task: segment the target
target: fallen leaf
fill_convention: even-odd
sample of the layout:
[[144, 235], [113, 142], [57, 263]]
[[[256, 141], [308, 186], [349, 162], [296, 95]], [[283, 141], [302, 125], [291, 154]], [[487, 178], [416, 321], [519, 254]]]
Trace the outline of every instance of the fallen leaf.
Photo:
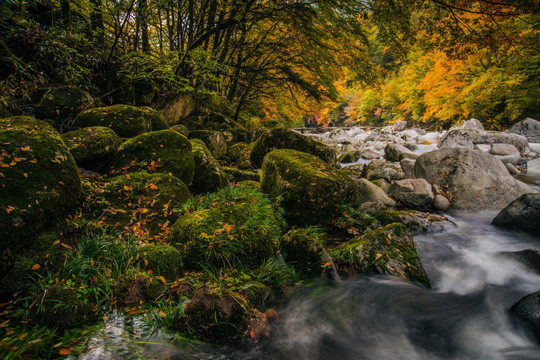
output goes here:
[[69, 245], [64, 243], [60, 243], [61, 246], [67, 249], [72, 250], [74, 249]]
[[162, 276], [157, 276], [156, 278], [165, 284], [166, 284], [166, 281], [164, 277]]
[[148, 185], [149, 188], [153, 190], [157, 189], [157, 186], [156, 185], [151, 183], [151, 184]]
[[40, 266], [39, 264], [35, 264], [32, 266], [32, 270], [37, 270], [41, 267]]
[[160, 317], [165, 318], [167, 317], [167, 314], [165, 312], [161, 311], [158, 312], [158, 313]]
[[59, 350], [59, 355], [65, 356], [70, 354], [71, 352], [71, 350], [67, 348], [66, 348]]
[[27, 147], [21, 147], [21, 151], [30, 151], [30, 146], [25, 146]]

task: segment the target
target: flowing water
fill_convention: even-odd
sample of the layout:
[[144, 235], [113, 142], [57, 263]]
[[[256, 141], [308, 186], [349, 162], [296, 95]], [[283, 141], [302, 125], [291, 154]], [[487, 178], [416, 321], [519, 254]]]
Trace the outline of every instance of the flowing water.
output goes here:
[[[428, 290], [399, 279], [385, 276], [362, 276], [357, 279], [331, 284], [319, 284], [301, 287], [276, 307], [281, 317], [274, 323], [271, 337], [258, 346], [247, 350], [172, 345], [172, 338], [160, 334], [137, 338], [138, 330], [136, 320], [127, 327], [122, 317], [113, 317], [93, 340], [93, 350], [83, 359], [278, 359], [283, 360], [314, 359], [402, 359], [421, 360], [458, 359], [515, 360], [540, 359], [540, 346], [507, 314], [510, 306], [527, 294], [540, 290], [540, 274], [502, 253], [540, 247], [540, 237], [499, 229], [489, 224], [497, 212], [457, 212], [449, 214], [458, 226], [443, 233], [415, 236], [420, 257], [432, 284], [432, 289]], [[535, 186], [540, 186], [540, 160], [529, 164], [529, 175], [523, 179]]]

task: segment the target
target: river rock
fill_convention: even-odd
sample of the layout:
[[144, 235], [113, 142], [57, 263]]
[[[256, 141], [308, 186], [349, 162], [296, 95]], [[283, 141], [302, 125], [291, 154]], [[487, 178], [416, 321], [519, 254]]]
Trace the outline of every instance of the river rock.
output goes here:
[[390, 194], [391, 184], [387, 181], [384, 179], [376, 179], [372, 181], [371, 182], [377, 186], [387, 194], [389, 195]]
[[353, 151], [349, 152], [348, 152], [342, 155], [338, 158], [338, 161], [341, 163], [352, 163], [356, 162], [361, 158], [362, 154], [362, 152], [358, 150]]
[[440, 194], [436, 194], [434, 198], [433, 203], [433, 208], [436, 210], [443, 211], [447, 209], [451, 206], [450, 200], [446, 197]]
[[[364, 178], [360, 178], [356, 180], [358, 188], [358, 198], [357, 205], [370, 202], [377, 202], [381, 203], [387, 207], [392, 207], [396, 205], [396, 202], [382, 189], [378, 186], [368, 180]], [[378, 180], [385, 181], [384, 179], [380, 179]]]
[[339, 277], [335, 265], [326, 248], [322, 243], [320, 239], [321, 235], [314, 231], [309, 229], [298, 229], [289, 231], [283, 238], [281, 244], [283, 253], [287, 262], [292, 264], [297, 271], [311, 276], [320, 277], [324, 279], [338, 279]]
[[439, 142], [439, 148], [463, 147], [473, 149], [476, 144], [509, 144], [515, 146], [522, 155], [527, 154], [530, 150], [527, 139], [523, 136], [511, 133], [492, 132], [472, 130], [450, 130]]
[[505, 252], [501, 253], [502, 256], [516, 260], [537, 273], [540, 274], [540, 249], [526, 249], [521, 251], [511, 252]]
[[484, 131], [484, 128], [482, 124], [479, 119], [473, 118], [465, 121], [463, 121], [451, 127], [451, 130], [471, 130]]
[[391, 194], [396, 200], [409, 207], [417, 209], [421, 209], [430, 205], [433, 201], [434, 197], [432, 191], [432, 186], [424, 179], [418, 178], [416, 179], [406, 179], [394, 181], [391, 188]]
[[189, 140], [178, 132], [171, 130], [161, 130], [140, 135], [128, 140], [121, 145], [115, 157], [111, 160], [110, 167], [111, 175], [139, 171], [147, 171], [151, 173], [169, 173], [183, 181], [186, 185], [190, 186], [193, 179], [195, 165], [192, 153], [192, 146]]
[[531, 118], [526, 118], [526, 119], [514, 125], [508, 132], [524, 136], [527, 138], [530, 143], [540, 143], [540, 121], [535, 120]]
[[333, 250], [331, 254], [334, 259], [345, 266], [352, 266], [364, 273], [372, 273], [385, 274], [397, 276], [411, 280], [429, 288], [430, 284], [429, 280], [418, 255], [410, 232], [402, 223], [394, 223], [379, 228], [375, 230], [354, 238], [345, 245]]
[[373, 160], [365, 167], [363, 176], [371, 181], [377, 179], [382, 178], [391, 183], [392, 181], [397, 180], [402, 180], [405, 176], [400, 165], [395, 163], [386, 162], [383, 160]]
[[372, 214], [382, 225], [388, 225], [394, 223], [401, 223], [409, 229], [413, 235], [431, 233], [439, 233], [445, 231], [450, 227], [456, 227], [455, 223], [444, 216], [413, 210], [395, 210], [383, 209]]
[[202, 194], [210, 192], [214, 192], [224, 187], [229, 186], [229, 183], [227, 175], [221, 167], [217, 160], [213, 156], [202, 140], [196, 139], [190, 140], [192, 147], [192, 153], [195, 165], [193, 180], [189, 190], [196, 194]]
[[261, 135], [255, 143], [251, 153], [251, 161], [254, 166], [258, 168], [262, 166], [264, 158], [266, 154], [276, 149], [291, 149], [311, 154], [336, 167], [340, 166], [334, 149], [322, 143], [288, 129], [281, 128], [277, 128]]
[[136, 107], [128, 105], [117, 104], [112, 106], [96, 108], [87, 110], [79, 114], [75, 119], [72, 127], [76, 129], [97, 126], [103, 126], [111, 128], [116, 134], [122, 138], [130, 138], [147, 132], [168, 129], [168, 125], [161, 113], [147, 107]]
[[520, 171], [517, 167], [510, 163], [504, 163], [505, 166], [511, 175], [516, 175], [520, 173]]
[[540, 291], [533, 293], [526, 296], [513, 305], [510, 309], [510, 313], [514, 315], [518, 319], [524, 323], [533, 333], [539, 343], [540, 341]]
[[105, 164], [105, 163], [113, 157], [121, 144], [121, 140], [114, 131], [107, 127], [90, 127], [65, 133], [61, 136], [64, 142], [73, 156], [78, 166], [91, 170], [100, 170]]
[[499, 209], [503, 208], [516, 198], [526, 193], [535, 192], [530, 187], [514, 179], [503, 164], [493, 156], [480, 151], [461, 148], [444, 148], [423, 154], [417, 159], [413, 172], [414, 178], [424, 178], [427, 182], [441, 186], [450, 197], [453, 207], [459, 209]]
[[221, 132], [209, 130], [195, 130], [188, 133], [188, 139], [198, 139], [203, 141], [208, 149], [212, 154], [215, 159], [220, 159], [227, 154], [227, 144], [226, 140], [224, 136]]
[[493, 155], [504, 156], [511, 155], [516, 156], [520, 156], [520, 153], [518, 149], [514, 146], [510, 144], [508, 144], [497, 143], [491, 145], [490, 153]]
[[273, 150], [266, 155], [261, 172], [261, 190], [273, 198], [281, 197], [281, 205], [286, 211], [285, 217], [289, 225], [310, 225], [319, 223], [326, 219], [337, 215], [339, 205], [356, 203], [358, 198], [358, 189], [355, 181], [350, 177], [346, 171], [337, 169], [314, 155], [288, 149]]
[[416, 160], [414, 160], [410, 158], [404, 158], [400, 161], [400, 165], [404, 174], [404, 177], [407, 178], [412, 178], [412, 173]]
[[527, 193], [512, 202], [506, 207], [493, 219], [492, 224], [500, 227], [524, 231], [540, 237], [540, 193]]
[[388, 144], [385, 149], [385, 157], [387, 161], [394, 162], [398, 162], [404, 158], [413, 159], [417, 159], [419, 155], [414, 153], [404, 146], [396, 144]]

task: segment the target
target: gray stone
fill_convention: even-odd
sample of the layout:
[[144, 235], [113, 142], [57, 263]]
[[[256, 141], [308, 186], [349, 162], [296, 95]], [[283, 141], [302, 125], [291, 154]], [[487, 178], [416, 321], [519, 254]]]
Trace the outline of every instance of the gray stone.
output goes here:
[[407, 158], [405, 158], [400, 161], [400, 164], [405, 178], [412, 178], [412, 171], [414, 167], [416, 160]]
[[441, 139], [438, 146], [442, 148], [463, 147], [473, 149], [476, 144], [510, 144], [515, 146], [519, 151], [521, 155], [530, 151], [527, 139], [523, 136], [511, 133], [492, 132], [472, 130], [451, 130]]
[[521, 135], [526, 137], [530, 143], [540, 143], [540, 121], [535, 120], [531, 118], [527, 118], [524, 120], [514, 125], [508, 132]]
[[399, 164], [392, 163], [386, 162], [383, 160], [373, 160], [365, 167], [364, 172], [364, 177], [371, 181], [377, 179], [382, 178], [390, 182], [394, 180], [402, 180], [405, 176]]
[[533, 235], [540, 236], [540, 193], [528, 193], [530, 194], [525, 194], [515, 200], [501, 211], [492, 222], [492, 224], [500, 227], [523, 231], [527, 232]]
[[188, 133], [188, 139], [198, 139], [203, 141], [208, 149], [212, 154], [215, 159], [219, 159], [227, 154], [227, 144], [226, 139], [223, 134], [217, 131], [205, 130], [195, 130]]
[[518, 149], [514, 146], [510, 144], [506, 144], [496, 143], [497, 144], [492, 144], [491, 147], [490, 153], [493, 155], [505, 156], [508, 155], [515, 155], [520, 156], [520, 153]]
[[516, 175], [520, 173], [520, 172], [513, 164], [509, 163], [504, 163], [505, 166], [508, 170], [511, 175]]
[[431, 204], [434, 198], [432, 191], [432, 186], [424, 179], [418, 178], [416, 179], [410, 179], [398, 180], [393, 183], [391, 189], [391, 193], [396, 200], [412, 208], [424, 208], [430, 204]]
[[391, 184], [387, 181], [384, 179], [376, 179], [371, 182], [383, 190], [386, 194], [390, 194], [390, 192]]
[[414, 178], [424, 178], [430, 183], [441, 186], [452, 201], [453, 207], [459, 209], [502, 209], [519, 196], [529, 192], [535, 192], [532, 188], [514, 179], [503, 164], [493, 156], [479, 151], [460, 148], [444, 148], [423, 154], [417, 159], [413, 172]]
[[383, 204], [388, 207], [392, 207], [396, 205], [396, 202], [385, 193], [381, 188], [364, 178], [355, 179], [358, 187], [358, 201], [357, 205], [361, 205], [363, 203], [377, 201]]
[[393, 162], [398, 162], [405, 158], [413, 159], [417, 159], [419, 155], [414, 153], [404, 146], [396, 144], [388, 144], [385, 149], [385, 156], [386, 160]]
[[444, 196], [439, 194], [435, 196], [433, 203], [433, 208], [440, 211], [443, 211], [449, 208], [451, 205], [450, 201]]
[[462, 130], [464, 129], [469, 130], [473, 130], [484, 131], [484, 128], [482, 124], [478, 119], [474, 118], [464, 121], [454, 126], [452, 126], [451, 130]]
[[532, 331], [538, 342], [540, 342], [540, 291], [533, 293], [526, 296], [513, 305], [510, 309], [510, 313], [521, 321]]

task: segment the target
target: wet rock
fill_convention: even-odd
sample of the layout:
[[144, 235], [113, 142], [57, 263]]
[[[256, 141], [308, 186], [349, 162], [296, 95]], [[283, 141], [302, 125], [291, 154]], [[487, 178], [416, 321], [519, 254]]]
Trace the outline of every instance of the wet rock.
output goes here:
[[353, 151], [349, 152], [348, 152], [342, 155], [338, 158], [338, 161], [341, 163], [352, 163], [356, 162], [361, 158], [362, 154], [362, 152], [358, 150]]
[[443, 211], [447, 209], [451, 206], [451, 204], [448, 198], [440, 194], [439, 194], [434, 197], [433, 204], [433, 208], [436, 210]]
[[121, 143], [120, 139], [114, 131], [106, 127], [91, 127], [65, 133], [61, 137], [68, 148], [78, 166], [84, 168], [91, 170], [99, 170], [104, 167], [107, 162], [115, 155]]
[[271, 327], [271, 322], [274, 321], [277, 316], [277, 312], [273, 309], [269, 309], [262, 313], [255, 309], [252, 312], [251, 319], [248, 321], [247, 328], [244, 334], [241, 342], [247, 345], [252, 345], [256, 344], [262, 340], [270, 335]]
[[540, 344], [540, 291], [528, 295], [523, 298], [513, 305], [510, 309], [510, 313], [522, 322], [525, 326], [531, 330], [537, 340]]
[[382, 178], [391, 183], [392, 181], [396, 180], [400, 180], [404, 178], [404, 174], [399, 164], [386, 162], [383, 160], [373, 160], [365, 167], [363, 176], [370, 181]]
[[376, 179], [372, 181], [371, 182], [377, 186], [382, 190], [388, 195], [390, 194], [390, 192], [391, 184], [387, 181], [383, 179]]
[[532, 270], [539, 274], [540, 274], [540, 249], [526, 249], [521, 251], [511, 252], [504, 252], [500, 254], [505, 257], [511, 258], [518, 261]]
[[405, 158], [400, 161], [400, 165], [404, 174], [404, 177], [407, 178], [412, 178], [412, 172], [416, 161], [412, 159], [406, 158]]
[[[356, 179], [358, 189], [358, 199], [357, 204], [360, 205], [364, 203], [374, 202], [378, 202], [383, 204], [388, 207], [392, 207], [396, 205], [396, 202], [382, 189], [375, 184], [364, 178]], [[377, 180], [385, 182], [385, 179], [379, 179]]]
[[306, 225], [317, 224], [324, 220], [335, 216], [339, 205], [357, 203], [358, 191], [355, 181], [344, 171], [337, 169], [314, 155], [293, 150], [282, 149], [272, 151], [266, 155], [261, 172], [261, 190], [272, 198], [281, 197], [281, 205], [286, 211], [286, 220], [289, 225]]
[[254, 166], [258, 168], [262, 166], [264, 158], [268, 152], [278, 149], [291, 149], [314, 155], [333, 166], [339, 167], [339, 163], [334, 149], [324, 144], [290, 130], [281, 128], [277, 128], [261, 135], [254, 145], [251, 154], [251, 161]]
[[229, 183], [227, 175], [202, 141], [198, 139], [192, 139], [190, 141], [192, 145], [192, 153], [195, 164], [195, 168], [193, 180], [190, 189], [193, 193], [200, 194], [211, 192], [214, 192], [229, 185]]
[[528, 139], [528, 142], [533, 143], [540, 143], [540, 121], [535, 120], [531, 118], [526, 118], [526, 119], [514, 125], [508, 132], [524, 136]]
[[392, 183], [391, 190], [391, 194], [396, 200], [409, 207], [417, 209], [423, 209], [430, 205], [433, 201], [434, 197], [432, 191], [432, 186], [424, 179], [419, 178], [415, 179], [409, 179], [397, 180]]
[[190, 186], [194, 175], [194, 161], [192, 153], [192, 146], [190, 142], [187, 138], [175, 131], [169, 130], [164, 130], [147, 133], [137, 136], [127, 141], [120, 146], [116, 155], [112, 160], [109, 167], [112, 174], [116, 174], [140, 171], [147, 171], [151, 173], [170, 173], [181, 180], [187, 185]]
[[333, 250], [331, 256], [341, 263], [351, 265], [363, 273], [373, 273], [393, 275], [408, 279], [428, 288], [431, 286], [429, 280], [418, 255], [410, 232], [402, 223], [394, 223], [382, 227], [353, 239], [343, 246]]
[[188, 137], [189, 132], [190, 132], [188, 128], [185, 125], [177, 124], [172, 126], [168, 129], [176, 131], [185, 136], [186, 137]]
[[102, 126], [111, 128], [116, 134], [122, 138], [131, 138], [144, 133], [161, 130], [168, 129], [168, 125], [161, 113], [147, 107], [137, 107], [119, 104], [106, 107], [96, 108], [84, 111], [77, 116], [74, 121], [73, 126], [76, 129], [97, 126]]
[[500, 161], [488, 154], [479, 151], [460, 148], [445, 148], [423, 154], [417, 159], [413, 172], [414, 178], [424, 178], [428, 182], [442, 187], [450, 199], [454, 208], [461, 209], [501, 209], [522, 194], [534, 191], [528, 186], [514, 179]]
[[515, 175], [520, 174], [520, 170], [516, 168], [517, 167], [510, 163], [504, 163], [505, 166], [511, 175]]
[[492, 224], [499, 227], [523, 231], [527, 232], [533, 235], [540, 236], [540, 193], [527, 193], [512, 202], [506, 207], [493, 219]]
[[431, 233], [439, 233], [447, 230], [448, 227], [453, 227], [456, 225], [450, 220], [443, 216], [412, 210], [391, 210], [385, 209], [374, 213], [373, 215], [382, 225], [386, 225], [394, 223], [401, 223], [409, 229], [413, 235]]
[[225, 138], [221, 132], [208, 130], [197, 130], [193, 131], [190, 131], [188, 137], [190, 139], [198, 139], [203, 141], [212, 154], [215, 159], [219, 159], [227, 154], [227, 143]]

